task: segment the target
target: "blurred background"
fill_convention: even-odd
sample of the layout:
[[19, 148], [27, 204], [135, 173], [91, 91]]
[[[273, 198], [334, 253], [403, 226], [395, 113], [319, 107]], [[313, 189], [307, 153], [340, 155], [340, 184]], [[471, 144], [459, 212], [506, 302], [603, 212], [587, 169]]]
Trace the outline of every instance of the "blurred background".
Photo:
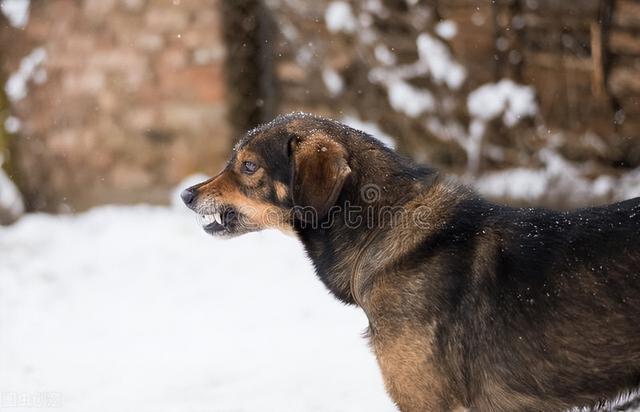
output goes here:
[[640, 5], [634, 0], [583, 0], [568, 3], [549, 0], [441, 1], [363, 1], [239, 0], [235, 1], [151, 0], [3, 0], [0, 18], [0, 76], [4, 85], [0, 99], [1, 132], [0, 143], [5, 170], [19, 188], [28, 210], [62, 212], [82, 210], [98, 204], [118, 202], [167, 202], [169, 189], [193, 172], [214, 173], [221, 167], [233, 142], [242, 132], [283, 112], [306, 111], [335, 118], [393, 139], [399, 152], [468, 178], [486, 195], [522, 203], [567, 207], [627, 197], [626, 187], [638, 187], [640, 104]]
[[174, 202], [174, 190], [220, 170], [233, 144], [244, 131], [281, 113], [303, 111], [330, 117], [373, 134], [406, 155], [456, 175], [488, 197], [512, 204], [565, 208], [599, 204], [640, 195], [640, 3], [635, 0], [353, 0], [0, 0], [0, 223], [13, 224], [0, 229], [0, 406], [23, 407], [49, 401], [68, 410], [183, 410], [257, 411], [394, 410], [384, 393], [373, 358], [357, 334], [367, 323], [358, 312], [340, 306], [322, 290], [296, 242], [273, 232], [254, 234], [225, 243], [204, 236], [191, 216]]

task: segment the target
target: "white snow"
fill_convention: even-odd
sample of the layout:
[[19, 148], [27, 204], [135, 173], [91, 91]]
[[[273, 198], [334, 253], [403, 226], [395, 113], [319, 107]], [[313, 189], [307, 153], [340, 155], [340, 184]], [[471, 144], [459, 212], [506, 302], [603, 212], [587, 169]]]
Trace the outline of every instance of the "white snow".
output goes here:
[[[482, 145], [486, 128], [487, 122], [501, 115], [504, 124], [511, 127], [518, 123], [521, 118], [533, 116], [537, 113], [537, 108], [534, 89], [529, 86], [519, 85], [508, 79], [504, 79], [496, 83], [486, 84], [477, 88], [467, 96], [467, 109], [472, 118], [469, 125], [469, 131], [466, 139], [459, 141], [467, 153], [468, 163], [468, 173], [475, 174], [479, 169], [482, 152]], [[496, 189], [508, 195], [509, 190], [502, 187], [498, 184]], [[524, 171], [518, 169], [513, 176], [519, 179]], [[527, 189], [517, 188], [519, 192], [513, 195], [524, 194], [520, 191]], [[492, 176], [486, 178], [491, 181]]]
[[374, 49], [374, 54], [377, 60], [381, 63], [388, 66], [394, 65], [396, 63], [397, 59], [395, 55], [386, 45], [382, 44], [377, 44]]
[[427, 118], [425, 124], [428, 130], [435, 136], [444, 141], [454, 141], [458, 143], [462, 146], [464, 140], [468, 138], [468, 134], [462, 124], [457, 121], [453, 120], [443, 122], [436, 116]]
[[426, 33], [421, 33], [417, 39], [417, 44], [419, 59], [428, 69], [433, 80], [438, 84], [444, 83], [451, 89], [457, 90], [463, 83], [466, 78], [466, 69], [461, 65], [455, 61], [449, 50], [443, 42]]
[[5, 120], [4, 124], [4, 128], [7, 132], [12, 134], [16, 133], [20, 130], [21, 126], [21, 122], [20, 121], [17, 117], [13, 116], [8, 116]]
[[2, 167], [4, 160], [2, 155], [0, 153], [0, 224], [5, 223], [10, 223], [18, 219], [24, 212], [24, 205], [22, 197], [18, 189], [15, 185], [9, 178]]
[[38, 47], [22, 59], [18, 70], [11, 74], [5, 85], [5, 91], [10, 100], [14, 102], [18, 101], [27, 96], [27, 84], [35, 76], [39, 83], [46, 81], [46, 74], [40, 66], [46, 61], [47, 53], [44, 48]]
[[518, 84], [509, 79], [503, 79], [496, 83], [485, 84], [479, 87], [469, 94], [467, 100], [467, 107], [470, 115], [481, 120], [488, 121], [497, 117], [503, 114], [503, 122], [508, 126], [514, 126], [521, 118], [533, 116], [537, 113], [537, 105], [535, 99], [535, 92], [532, 87]]
[[45, 69], [41, 67], [34, 72], [33, 76], [33, 80], [35, 84], [40, 85], [44, 84], [47, 80], [48, 79], [48, 75]]
[[322, 76], [325, 86], [333, 98], [343, 92], [344, 86], [344, 82], [342, 78], [339, 73], [334, 70], [329, 68], [325, 68], [322, 72]]
[[393, 79], [387, 84], [389, 103], [396, 111], [403, 113], [410, 117], [416, 117], [425, 112], [433, 111], [435, 104], [435, 100], [431, 92], [425, 89], [419, 89], [400, 79]]
[[522, 200], [533, 201], [541, 198], [547, 190], [549, 183], [549, 178], [547, 174], [544, 170], [540, 170], [524, 168], [514, 168], [503, 171], [487, 173], [483, 175], [475, 181], [474, 185], [478, 191], [484, 195], [495, 198], [509, 198], [515, 200]]
[[471, 177], [478, 172], [482, 155], [486, 149], [483, 145], [484, 136], [486, 129], [486, 122], [472, 118], [467, 131], [461, 124], [454, 120], [443, 122], [436, 117], [429, 117], [425, 123], [428, 130], [436, 137], [444, 141], [451, 141], [456, 143], [464, 150], [467, 157], [467, 167], [466, 174]]
[[466, 153], [467, 157], [467, 173], [475, 175], [479, 171], [482, 154], [482, 146], [486, 128], [486, 122], [475, 119], [470, 122], [469, 128], [469, 132], [466, 139], [462, 142], [462, 146]]
[[481, 194], [486, 196], [501, 199], [507, 198], [512, 200], [528, 202], [536, 202], [547, 199], [552, 201], [556, 199], [576, 199], [580, 202], [593, 204], [619, 201], [640, 196], [640, 168], [631, 171], [619, 176], [602, 175], [594, 179], [587, 179], [578, 166], [568, 161], [553, 149], [545, 148], [539, 152], [538, 156], [544, 164], [544, 168], [539, 169], [527, 168], [515, 168], [483, 174], [472, 182], [475, 187]]
[[363, 28], [369, 28], [373, 23], [373, 18], [370, 14], [365, 12], [361, 12], [358, 17], [358, 20], [360, 24]]
[[29, 17], [30, 0], [0, 0], [0, 10], [6, 17], [11, 25], [16, 28], [22, 29], [26, 27]]
[[296, 63], [303, 67], [307, 67], [314, 59], [315, 54], [310, 44], [299, 48], [296, 53]]
[[616, 198], [621, 199], [625, 199], [637, 197], [640, 197], [640, 167], [625, 174], [616, 182], [611, 186], [613, 188]]
[[[270, 230], [225, 241], [208, 236], [198, 226], [196, 216], [181, 207], [105, 206], [77, 215], [54, 216], [41, 214], [26, 215], [15, 225], [0, 230], [0, 391], [27, 400], [49, 395], [61, 411], [93, 412], [130, 411], [338, 412], [342, 411], [391, 412], [396, 410], [384, 391], [376, 361], [361, 333], [368, 323], [361, 311], [343, 305], [331, 296], [315, 276], [298, 240]], [[10, 408], [18, 412], [28, 408]]]
[[377, 124], [373, 122], [367, 122], [362, 120], [357, 117], [352, 115], [349, 115], [342, 118], [341, 122], [353, 128], [364, 132], [374, 137], [388, 147], [394, 149], [396, 146], [396, 139], [381, 130]]
[[362, 5], [363, 9], [364, 9], [375, 14], [379, 17], [384, 19], [389, 17], [390, 13], [381, 0], [365, 0]]
[[458, 31], [457, 25], [454, 21], [448, 20], [443, 20], [436, 24], [435, 31], [438, 35], [444, 39], [449, 40], [455, 37]]
[[444, 85], [450, 89], [459, 89], [466, 79], [466, 70], [463, 66], [456, 62], [446, 45], [429, 34], [423, 33], [418, 36], [416, 41], [419, 59], [410, 64], [395, 66], [396, 56], [392, 53], [381, 43], [374, 48], [374, 57], [384, 65], [370, 70], [368, 77], [369, 81], [380, 84], [386, 88], [390, 104], [395, 110], [411, 117], [417, 117], [426, 112], [433, 112], [436, 106], [436, 101], [431, 91], [427, 89], [417, 88], [411, 85], [408, 80], [428, 76], [435, 84]]
[[325, 12], [325, 20], [328, 30], [333, 33], [340, 32], [352, 33], [356, 31], [357, 27], [357, 20], [353, 13], [350, 4], [344, 1], [333, 1], [328, 6]]

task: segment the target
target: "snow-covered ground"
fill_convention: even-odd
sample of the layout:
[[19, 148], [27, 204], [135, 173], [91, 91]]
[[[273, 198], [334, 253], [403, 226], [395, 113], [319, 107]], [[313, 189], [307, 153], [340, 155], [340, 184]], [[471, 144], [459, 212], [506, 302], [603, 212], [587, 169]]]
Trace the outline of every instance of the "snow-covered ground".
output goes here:
[[318, 412], [331, 411], [392, 412], [395, 408], [385, 393], [374, 357], [361, 335], [367, 323], [363, 314], [336, 301], [316, 278], [297, 240], [276, 232], [256, 233], [230, 240], [210, 238], [198, 226], [194, 215], [180, 207], [106, 206], [74, 216], [28, 215], [12, 227], [0, 227], [0, 410], [31, 410], [23, 407], [55, 407], [65, 411], [97, 412], [130, 411]]
[[12, 223], [20, 217], [24, 212], [24, 205], [22, 197], [17, 187], [16, 186], [2, 168], [4, 159], [0, 152], [0, 225]]

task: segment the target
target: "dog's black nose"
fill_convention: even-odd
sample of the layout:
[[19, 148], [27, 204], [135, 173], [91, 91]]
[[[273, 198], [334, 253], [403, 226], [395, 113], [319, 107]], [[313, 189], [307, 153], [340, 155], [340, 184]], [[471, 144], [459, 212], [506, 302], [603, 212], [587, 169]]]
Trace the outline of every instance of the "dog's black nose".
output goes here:
[[192, 203], [196, 196], [196, 192], [191, 188], [187, 188], [181, 192], [180, 196], [184, 203], [188, 206]]

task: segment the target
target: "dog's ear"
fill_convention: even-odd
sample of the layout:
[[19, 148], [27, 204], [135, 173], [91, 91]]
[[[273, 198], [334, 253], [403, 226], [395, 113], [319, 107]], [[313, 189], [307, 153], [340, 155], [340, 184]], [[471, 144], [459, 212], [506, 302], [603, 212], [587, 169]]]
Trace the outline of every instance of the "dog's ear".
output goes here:
[[289, 152], [292, 170], [291, 190], [294, 206], [306, 208], [313, 207], [318, 218], [324, 217], [335, 203], [351, 170], [347, 162], [346, 151], [343, 146], [331, 139], [323, 133], [317, 133], [307, 137], [292, 136], [289, 142]]

